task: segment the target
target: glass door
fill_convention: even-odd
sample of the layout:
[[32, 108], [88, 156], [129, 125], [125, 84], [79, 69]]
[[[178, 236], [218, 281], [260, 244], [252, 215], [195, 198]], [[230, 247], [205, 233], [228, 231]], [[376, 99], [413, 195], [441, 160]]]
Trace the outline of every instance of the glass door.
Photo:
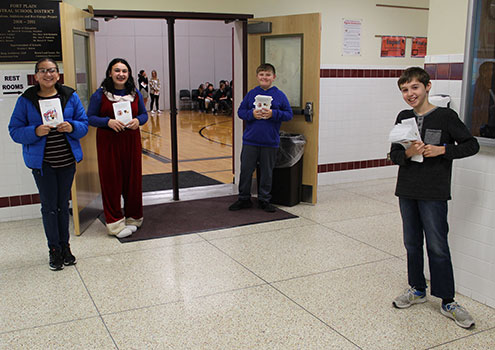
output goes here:
[[84, 107], [87, 110], [89, 103], [91, 81], [90, 83], [89, 61], [89, 35], [85, 33], [74, 31], [73, 39], [74, 45], [74, 58], [75, 64], [76, 86], [76, 90]]

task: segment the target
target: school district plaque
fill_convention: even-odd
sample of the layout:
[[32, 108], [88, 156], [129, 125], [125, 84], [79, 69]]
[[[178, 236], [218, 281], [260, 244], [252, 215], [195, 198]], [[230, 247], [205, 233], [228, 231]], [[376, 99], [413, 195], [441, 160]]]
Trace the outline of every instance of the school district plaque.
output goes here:
[[0, 32], [0, 62], [21, 62], [36, 61], [43, 57], [49, 57], [59, 61], [62, 61], [61, 51], [59, 1], [35, 0], [16, 0], [12, 1], [0, 1], [0, 21], [2, 28]]

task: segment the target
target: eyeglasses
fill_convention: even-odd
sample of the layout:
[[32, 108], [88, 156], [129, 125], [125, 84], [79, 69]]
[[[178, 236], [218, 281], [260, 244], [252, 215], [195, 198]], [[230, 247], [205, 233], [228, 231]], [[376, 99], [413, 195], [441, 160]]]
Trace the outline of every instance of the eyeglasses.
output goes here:
[[51, 73], [49, 74], [53, 74], [59, 71], [58, 70], [57, 68], [40, 68], [39, 70], [38, 68], [38, 73], [44, 74]]

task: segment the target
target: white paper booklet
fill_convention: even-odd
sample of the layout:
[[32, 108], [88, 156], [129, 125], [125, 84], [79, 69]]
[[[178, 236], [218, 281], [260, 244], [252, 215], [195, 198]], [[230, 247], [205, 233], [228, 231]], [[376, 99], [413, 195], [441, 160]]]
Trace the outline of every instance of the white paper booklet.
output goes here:
[[54, 127], [63, 122], [63, 114], [60, 99], [58, 98], [51, 99], [45, 99], [39, 100], [40, 109], [42, 117], [43, 124], [48, 125]]
[[264, 95], [257, 95], [254, 102], [255, 108], [256, 109], [258, 110], [263, 108], [270, 109], [271, 107], [271, 101], [274, 99], [270, 96]]
[[[421, 141], [421, 137], [417, 126], [415, 118], [407, 118], [409, 119], [402, 120], [401, 123], [396, 124], [389, 134], [389, 142], [394, 143], [398, 143], [402, 145], [406, 150], [412, 145], [413, 141]], [[423, 155], [416, 155], [410, 158], [413, 161], [419, 162], [423, 162]]]
[[131, 105], [130, 101], [122, 101], [124, 102], [113, 103], [113, 107], [115, 118], [125, 124], [127, 124], [132, 120], [132, 116]]

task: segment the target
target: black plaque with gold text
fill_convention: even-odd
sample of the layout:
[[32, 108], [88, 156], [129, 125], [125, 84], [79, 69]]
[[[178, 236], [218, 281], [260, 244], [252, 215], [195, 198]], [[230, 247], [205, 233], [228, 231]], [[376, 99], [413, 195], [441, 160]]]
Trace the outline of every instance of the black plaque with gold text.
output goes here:
[[59, 61], [62, 61], [61, 49], [60, 28], [59, 1], [35, 0], [13, 0], [11, 1], [0, 1], [0, 62], [19, 62], [36, 61], [43, 57], [49, 57]]

